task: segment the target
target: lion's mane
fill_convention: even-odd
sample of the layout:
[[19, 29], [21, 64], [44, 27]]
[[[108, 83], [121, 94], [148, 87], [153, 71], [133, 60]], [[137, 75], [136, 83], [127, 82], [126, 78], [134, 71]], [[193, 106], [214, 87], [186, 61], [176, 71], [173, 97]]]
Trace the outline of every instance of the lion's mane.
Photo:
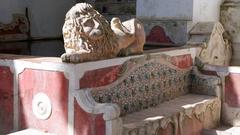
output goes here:
[[[112, 30], [107, 20], [93, 8], [90, 4], [84, 3], [80, 3], [78, 4], [77, 4], [69, 10], [67, 14], [66, 13], [65, 22], [63, 28], [64, 46], [67, 53], [77, 53], [82, 54], [91, 53], [96, 55], [100, 54], [99, 55], [94, 57], [107, 57], [111, 56], [114, 57], [118, 54], [115, 54], [119, 51], [118, 49], [118, 45], [116, 36]], [[83, 31], [83, 27], [81, 23], [81, 22], [83, 18], [94, 19], [100, 24], [102, 37], [98, 39], [94, 40], [90, 37]]]

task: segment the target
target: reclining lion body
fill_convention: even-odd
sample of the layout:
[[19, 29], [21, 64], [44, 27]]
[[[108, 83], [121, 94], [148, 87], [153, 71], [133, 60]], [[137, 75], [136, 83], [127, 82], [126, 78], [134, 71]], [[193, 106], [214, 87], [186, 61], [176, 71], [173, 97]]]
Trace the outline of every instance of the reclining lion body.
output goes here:
[[116, 57], [118, 55], [126, 56], [132, 54], [138, 54], [143, 52], [143, 48], [145, 41], [145, 35], [143, 26], [140, 21], [136, 19], [132, 19], [128, 21], [121, 23], [120, 18], [113, 18], [110, 25], [106, 19], [100, 14], [90, 5], [86, 3], [79, 3], [70, 9], [66, 15], [65, 22], [63, 27], [63, 31], [64, 45], [66, 52], [61, 57], [63, 62], [67, 62], [76, 63], [81, 62], [98, 60]]

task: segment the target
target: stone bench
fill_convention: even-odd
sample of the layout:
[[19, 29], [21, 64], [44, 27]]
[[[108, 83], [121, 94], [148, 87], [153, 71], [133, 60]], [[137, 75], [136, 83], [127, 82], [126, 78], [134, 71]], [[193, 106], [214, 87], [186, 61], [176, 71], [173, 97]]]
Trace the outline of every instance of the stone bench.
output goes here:
[[153, 135], [157, 134], [172, 135], [178, 134], [185, 135], [199, 134], [203, 128], [212, 128], [218, 125], [220, 118], [221, 102], [219, 97], [220, 93], [221, 80], [216, 76], [204, 75], [199, 72], [196, 67], [180, 68], [177, 67], [172, 64], [169, 56], [163, 55], [156, 55], [148, 56], [130, 59], [123, 65], [121, 71], [117, 80], [109, 85], [93, 88], [89, 88], [77, 90], [74, 95], [79, 105], [83, 107], [85, 111], [91, 114], [103, 114], [103, 119], [105, 120], [106, 132], [107, 135], [118, 135], [122, 134], [127, 135]]

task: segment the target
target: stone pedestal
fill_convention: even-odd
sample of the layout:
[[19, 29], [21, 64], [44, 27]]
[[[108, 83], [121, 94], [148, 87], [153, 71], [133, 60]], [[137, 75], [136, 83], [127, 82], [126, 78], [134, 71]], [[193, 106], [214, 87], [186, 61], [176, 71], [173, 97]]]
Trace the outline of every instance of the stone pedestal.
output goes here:
[[226, 32], [233, 43], [233, 53], [232, 64], [237, 65], [239, 65], [240, 55], [239, 56], [237, 52], [239, 52], [240, 50], [240, 0], [227, 0], [222, 4], [221, 9], [221, 13], [220, 20], [224, 27], [226, 31]]

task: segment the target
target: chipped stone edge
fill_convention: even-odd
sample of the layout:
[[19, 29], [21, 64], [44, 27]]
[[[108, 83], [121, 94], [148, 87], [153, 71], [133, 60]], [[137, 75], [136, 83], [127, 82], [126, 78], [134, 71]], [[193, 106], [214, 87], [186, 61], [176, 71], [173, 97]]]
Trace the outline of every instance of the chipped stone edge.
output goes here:
[[[212, 111], [217, 108], [220, 108], [221, 110], [221, 106], [220, 99], [216, 97], [216, 98], [209, 100], [204, 100], [198, 103], [194, 104], [179, 111], [179, 113], [173, 114], [174, 115], [159, 118], [156, 122], [152, 121], [144, 121], [140, 123], [128, 124], [124, 126], [128, 126], [126, 127], [132, 126], [132, 129], [124, 129], [124, 135], [128, 135], [129, 134], [131, 135], [139, 129], [139, 132], [143, 132], [149, 134], [150, 134], [154, 131], [158, 131], [160, 129], [166, 129], [170, 123], [171, 124], [172, 124], [174, 129], [173, 134], [175, 135], [179, 134], [177, 133], [178, 129], [182, 134], [183, 130], [183, 126], [182, 123], [186, 117], [191, 119], [195, 116], [197, 120], [198, 120], [203, 123], [204, 123], [204, 112], [209, 109]], [[209, 128], [207, 126], [203, 124], [204, 128]], [[217, 113], [215, 112], [210, 114], [213, 115]], [[219, 117], [220, 120], [220, 114], [218, 117]], [[157, 126], [156, 124], [157, 122]]]

